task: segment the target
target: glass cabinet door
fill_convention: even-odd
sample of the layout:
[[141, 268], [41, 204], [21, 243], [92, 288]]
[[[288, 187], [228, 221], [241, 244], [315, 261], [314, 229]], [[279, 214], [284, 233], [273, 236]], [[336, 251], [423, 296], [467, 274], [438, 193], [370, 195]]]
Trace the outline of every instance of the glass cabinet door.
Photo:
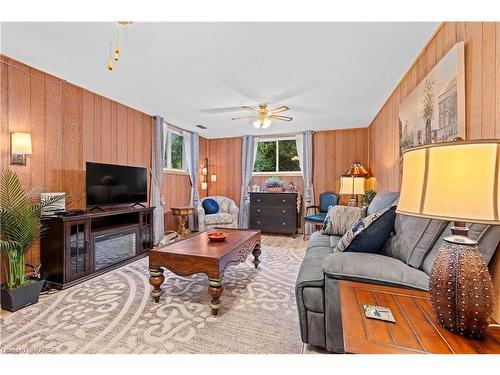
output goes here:
[[151, 249], [153, 246], [153, 217], [152, 212], [146, 212], [141, 214], [141, 223], [140, 221], [141, 229], [141, 250], [144, 251]]
[[89, 244], [89, 225], [87, 221], [78, 221], [76, 222], [68, 222], [66, 225], [66, 275], [67, 281], [72, 280], [85, 275], [91, 271]]

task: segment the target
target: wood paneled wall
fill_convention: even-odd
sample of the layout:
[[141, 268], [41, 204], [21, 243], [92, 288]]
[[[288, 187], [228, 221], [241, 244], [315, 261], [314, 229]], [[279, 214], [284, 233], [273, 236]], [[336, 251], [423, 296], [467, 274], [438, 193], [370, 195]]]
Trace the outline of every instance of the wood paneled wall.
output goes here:
[[[340, 177], [347, 172], [354, 161], [359, 161], [364, 167], [368, 165], [368, 128], [357, 128], [355, 129], [347, 129], [315, 132], [313, 136], [313, 184], [315, 192], [315, 202], [319, 203], [319, 194], [323, 192], [330, 191], [338, 193], [340, 188]], [[341, 202], [345, 205], [349, 199], [349, 196], [341, 196]]]
[[[46, 192], [68, 192], [69, 208], [82, 208], [86, 206], [84, 187], [85, 162], [90, 161], [138, 166], [151, 168], [151, 117], [143, 113], [64, 81], [14, 60], [0, 55], [1, 59], [13, 66], [0, 63], [1, 136], [0, 151], [0, 166], [10, 168], [19, 175], [25, 188], [39, 187]], [[33, 154], [27, 157], [27, 166], [10, 165], [10, 150], [9, 141], [11, 132], [27, 132], [31, 134]], [[39, 246], [35, 246], [28, 254], [27, 263], [34, 265], [40, 264]]]
[[449, 50], [456, 42], [465, 41], [466, 111], [466, 126], [468, 139], [475, 139], [500, 138], [500, 22], [446, 22], [441, 25], [396, 87], [392, 94], [373, 120], [369, 127], [370, 134], [369, 138], [370, 168], [372, 174], [376, 177], [379, 190], [399, 190], [400, 183], [399, 166], [399, 127], [398, 116], [400, 104]]
[[[465, 41], [465, 57], [466, 123], [467, 139], [500, 139], [500, 22], [444, 22], [438, 29], [408, 70], [369, 127], [370, 172], [377, 178], [378, 190], [400, 190], [399, 153], [399, 124], [398, 119], [399, 105], [449, 50], [456, 42]], [[497, 248], [494, 260], [490, 264], [490, 269], [493, 275], [496, 292], [496, 304], [494, 318], [500, 320], [500, 252]]]
[[208, 195], [212, 196], [221, 195], [231, 198], [239, 205], [240, 198], [242, 171], [241, 172], [242, 162], [242, 137], [234, 137], [232, 138], [209, 139], [207, 142], [207, 151], [210, 164], [215, 166], [217, 181], [214, 183], [209, 182]]

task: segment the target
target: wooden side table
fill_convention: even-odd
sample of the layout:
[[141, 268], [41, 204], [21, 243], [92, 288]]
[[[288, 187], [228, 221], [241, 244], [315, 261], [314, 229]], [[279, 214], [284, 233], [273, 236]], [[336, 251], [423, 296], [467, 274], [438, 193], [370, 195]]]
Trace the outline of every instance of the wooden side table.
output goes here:
[[188, 236], [191, 232], [190, 230], [186, 228], [186, 224], [187, 220], [188, 217], [193, 214], [194, 210], [194, 207], [190, 207], [186, 206], [184, 207], [171, 207], [171, 210], [173, 215], [178, 217], [178, 221], [179, 223], [178, 228], [179, 236], [183, 237]]
[[[490, 325], [484, 338], [480, 340], [467, 338], [451, 332], [439, 325], [434, 315], [428, 292], [347, 281], [339, 281], [344, 345], [345, 351], [349, 353], [370, 354], [401, 354], [424, 353], [449, 354], [477, 354], [481, 353], [494, 354], [500, 354], [500, 327], [495, 324]], [[366, 318], [363, 309], [364, 304], [378, 305], [390, 308], [395, 319], [395, 323]]]

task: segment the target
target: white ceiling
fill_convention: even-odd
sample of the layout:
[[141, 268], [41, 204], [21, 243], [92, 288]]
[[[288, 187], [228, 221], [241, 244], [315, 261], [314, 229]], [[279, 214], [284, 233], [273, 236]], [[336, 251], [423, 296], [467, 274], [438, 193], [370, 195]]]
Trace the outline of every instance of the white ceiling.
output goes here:
[[[113, 23], [1, 23], [1, 49], [2, 53], [67, 80], [80, 86], [150, 114], [163, 116], [168, 122], [189, 130], [197, 130], [205, 137], [239, 136], [245, 134], [273, 134], [310, 129], [315, 130], [360, 127], [368, 125], [409, 66], [437, 27], [438, 23], [243, 23], [168, 23], [138, 22], [121, 29], [121, 59], [112, 72], [106, 69], [110, 41], [114, 33]], [[284, 114], [293, 116], [294, 120], [290, 123], [275, 120], [269, 130], [256, 130], [246, 121], [231, 121], [230, 117], [247, 114], [242, 110], [225, 113], [213, 113], [201, 110], [209, 108], [253, 105], [270, 100], [270, 106], [288, 105], [292, 110]], [[282, 100], [278, 99], [302, 91], [306, 92]], [[207, 130], [195, 129], [196, 124], [207, 126]], [[305, 107], [319, 111], [297, 111]]]

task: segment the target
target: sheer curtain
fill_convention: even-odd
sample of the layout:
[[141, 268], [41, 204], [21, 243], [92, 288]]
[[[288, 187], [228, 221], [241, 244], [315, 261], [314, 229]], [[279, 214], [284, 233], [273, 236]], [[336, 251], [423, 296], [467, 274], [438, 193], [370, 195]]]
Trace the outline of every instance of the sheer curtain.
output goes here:
[[151, 190], [151, 205], [155, 207], [153, 213], [153, 220], [154, 242], [156, 245], [163, 238], [164, 230], [164, 215], [162, 194], [163, 172], [164, 143], [164, 127], [163, 118], [155, 115], [152, 120], [152, 125], [153, 129], [152, 134], [152, 145]]
[[[303, 200], [304, 214], [306, 214], [305, 207], [314, 205], [314, 191], [312, 182], [313, 170], [312, 156], [313, 154], [312, 131], [305, 131], [304, 133], [296, 135], [296, 144], [298, 157], [304, 184], [304, 198]], [[307, 235], [312, 232], [311, 224], [306, 223], [305, 230]]]
[[243, 136], [242, 155], [242, 180], [240, 201], [239, 222], [239, 228], [246, 229], [249, 227], [250, 210], [250, 203], [249, 186], [253, 175], [253, 171], [256, 155], [257, 143], [254, 136], [245, 135], [247, 136]]
[[[199, 148], [199, 134], [186, 131], [183, 131], [183, 146], [184, 153], [183, 158], [187, 168], [186, 168], [190, 178], [191, 185], [190, 207], [196, 207], [199, 201], [198, 182], [198, 170]], [[197, 228], [197, 215], [191, 215], [189, 218], [189, 227], [192, 231]]]

